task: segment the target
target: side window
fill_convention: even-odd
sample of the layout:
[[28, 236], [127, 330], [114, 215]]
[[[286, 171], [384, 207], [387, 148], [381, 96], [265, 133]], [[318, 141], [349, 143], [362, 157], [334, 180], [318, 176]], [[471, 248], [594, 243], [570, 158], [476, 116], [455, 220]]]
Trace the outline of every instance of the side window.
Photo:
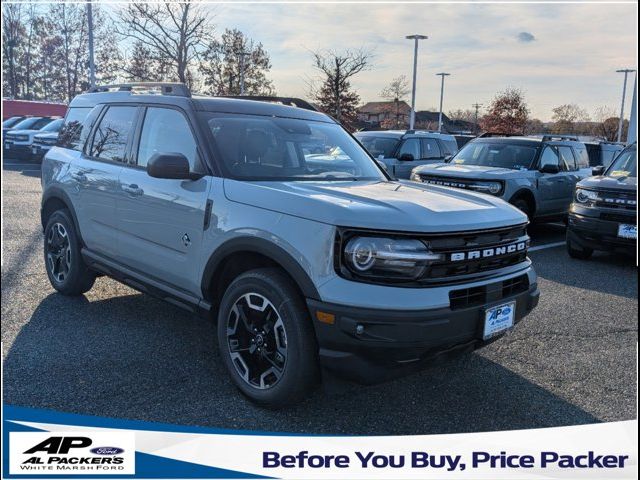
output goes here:
[[559, 166], [559, 158], [554, 147], [546, 146], [540, 158], [540, 168], [546, 165], [555, 165]]
[[131, 106], [111, 106], [102, 117], [94, 135], [89, 155], [101, 159], [120, 162], [125, 160], [126, 147], [132, 132], [137, 107]]
[[441, 140], [440, 143], [441, 149], [442, 151], [444, 156], [449, 155], [454, 155], [457, 151], [458, 149], [457, 144], [458, 143], [445, 140]]
[[65, 118], [64, 123], [59, 133], [57, 146], [64, 148], [81, 151], [89, 132], [97, 116], [100, 111], [101, 107], [88, 108], [82, 107], [73, 107], [68, 110]]
[[573, 171], [577, 170], [576, 164], [571, 147], [565, 146], [559, 146], [558, 149], [560, 155], [561, 161], [561, 170], [566, 171]]
[[138, 166], [146, 166], [150, 158], [157, 153], [180, 153], [188, 159], [192, 171], [196, 171], [198, 166], [196, 142], [187, 120], [182, 113], [174, 109], [155, 107], [150, 107], [146, 111], [138, 149], [137, 162]]
[[409, 154], [413, 155], [414, 160], [421, 159], [420, 147], [420, 143], [419, 139], [413, 139], [408, 139], [403, 142], [398, 153], [397, 158], [399, 158], [404, 154]]
[[573, 150], [576, 157], [576, 161], [578, 169], [589, 168], [589, 158], [588, 153], [586, 148], [581, 147], [577, 147]]
[[429, 138], [430, 139], [422, 139], [422, 144], [423, 152], [422, 159], [429, 159], [442, 158], [444, 154], [442, 154], [437, 140]]

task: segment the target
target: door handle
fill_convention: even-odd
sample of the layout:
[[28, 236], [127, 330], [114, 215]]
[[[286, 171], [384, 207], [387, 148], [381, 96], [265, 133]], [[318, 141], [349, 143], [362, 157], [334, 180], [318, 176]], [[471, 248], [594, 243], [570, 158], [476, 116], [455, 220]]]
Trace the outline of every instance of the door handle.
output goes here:
[[133, 196], [139, 196], [143, 194], [144, 192], [142, 188], [141, 188], [136, 184], [129, 184], [131, 185], [126, 185], [122, 186], [122, 190]]
[[87, 180], [87, 178], [85, 174], [81, 172], [73, 172], [71, 175], [72, 179], [73, 179], [81, 183], [85, 183]]

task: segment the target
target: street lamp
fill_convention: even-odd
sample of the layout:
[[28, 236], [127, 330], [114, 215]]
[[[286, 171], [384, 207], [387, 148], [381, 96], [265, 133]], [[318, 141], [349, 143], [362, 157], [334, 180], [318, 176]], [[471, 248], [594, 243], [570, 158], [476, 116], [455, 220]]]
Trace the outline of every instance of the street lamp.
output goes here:
[[622, 97], [621, 108], [617, 137], [617, 141], [621, 143], [623, 125], [624, 117], [624, 109], [626, 92], [627, 78], [628, 74], [637, 71], [634, 69], [620, 69], [615, 72], [620, 73], [624, 73], [624, 80]]
[[441, 84], [440, 105], [439, 114], [438, 131], [441, 132], [442, 130], [443, 123], [442, 119], [443, 115], [443, 102], [444, 84], [444, 80], [446, 76], [450, 76], [450, 74], [448, 73], [442, 72], [435, 75], [440, 76], [441, 76]]
[[244, 76], [245, 78], [245, 58], [249, 56], [250, 56], [250, 52], [244, 51], [244, 50], [239, 53], [240, 60], [239, 64], [240, 70], [240, 95], [244, 95], [245, 93]]
[[414, 53], [413, 74], [412, 97], [411, 109], [410, 116], [410, 130], [414, 129], [415, 119], [415, 103], [416, 89], [417, 67], [417, 62], [418, 44], [419, 40], [428, 39], [428, 36], [424, 35], [414, 34], [416, 35], [409, 35], [404, 38], [409, 39], [414, 39]]

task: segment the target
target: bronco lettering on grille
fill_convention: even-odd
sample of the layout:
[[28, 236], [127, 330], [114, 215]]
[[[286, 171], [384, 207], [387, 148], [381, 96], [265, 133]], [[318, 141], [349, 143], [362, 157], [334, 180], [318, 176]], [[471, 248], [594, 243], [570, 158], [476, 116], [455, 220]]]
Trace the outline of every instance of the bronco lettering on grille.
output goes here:
[[467, 260], [474, 260], [520, 252], [527, 249], [528, 241], [523, 241], [503, 246], [487, 248], [479, 250], [472, 250], [464, 252], [455, 252], [450, 254], [450, 260], [453, 262]]

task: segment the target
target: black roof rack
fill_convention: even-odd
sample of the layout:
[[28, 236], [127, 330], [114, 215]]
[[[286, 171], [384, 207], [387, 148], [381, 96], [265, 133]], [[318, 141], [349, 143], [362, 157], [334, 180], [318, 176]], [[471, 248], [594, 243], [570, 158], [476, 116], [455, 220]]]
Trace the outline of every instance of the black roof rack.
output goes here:
[[513, 133], [493, 132], [484, 132], [477, 136], [479, 137], [476, 138], [482, 138], [501, 137], [525, 136], [521, 133]]
[[559, 135], [548, 134], [542, 136], [542, 142], [552, 141], [556, 140], [563, 141], [579, 141], [579, 140], [578, 136], [574, 135]]
[[223, 98], [231, 98], [265, 102], [280, 103], [284, 105], [291, 106], [308, 110], [315, 111], [320, 111], [310, 103], [304, 100], [298, 98], [290, 97], [264, 96], [241, 95], [237, 96], [227, 96]]
[[191, 92], [185, 83], [161, 82], [133, 82], [131, 83], [127, 83], [97, 86], [89, 89], [87, 93], [114, 92], [132, 92], [135, 90], [159, 90], [162, 95], [169, 95], [185, 97], [191, 97]]

